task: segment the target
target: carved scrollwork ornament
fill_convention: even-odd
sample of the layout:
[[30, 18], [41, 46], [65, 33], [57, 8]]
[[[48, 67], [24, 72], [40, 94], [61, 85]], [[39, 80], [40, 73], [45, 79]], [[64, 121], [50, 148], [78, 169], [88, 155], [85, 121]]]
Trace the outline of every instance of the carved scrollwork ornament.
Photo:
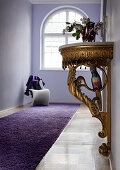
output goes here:
[[[113, 44], [109, 44], [104, 45], [100, 43], [97, 44], [99, 45], [81, 45], [66, 47], [61, 48], [60, 51], [63, 59], [62, 64], [63, 70], [67, 67], [69, 68], [69, 72], [67, 81], [67, 85], [70, 92], [73, 96], [82, 102], [87, 105], [93, 117], [99, 119], [102, 125], [102, 130], [98, 133], [99, 137], [103, 138], [107, 137], [107, 144], [103, 143], [99, 148], [99, 151], [102, 155], [107, 156], [110, 154], [110, 144], [111, 146], [110, 137], [110, 111], [111, 113], [110, 106], [110, 96], [111, 98], [110, 91], [110, 66], [110, 62], [113, 57]], [[87, 67], [96, 67], [101, 70], [101, 71], [104, 76], [104, 82], [102, 86], [98, 89], [95, 90], [93, 87], [93, 89], [88, 86], [84, 77], [79, 75], [76, 79], [76, 70], [77, 68], [82, 66], [83, 65]], [[101, 92], [107, 85], [107, 96], [108, 94], [107, 101], [108, 106], [107, 108], [107, 112], [103, 112], [102, 109], [102, 105]], [[82, 92], [82, 87], [83, 87], [90, 91], [95, 93], [97, 95], [93, 99], [89, 98], [86, 94]], [[105, 67], [103, 66], [107, 67], [107, 74], [106, 71], [101, 67]]]
[[[93, 92], [95, 92], [94, 90], [88, 87], [86, 82], [84, 78], [85, 77], [80, 76], [77, 78], [75, 78], [76, 74], [76, 70], [77, 66], [73, 66], [69, 65], [69, 73], [67, 82], [68, 88], [71, 94], [79, 100], [86, 104], [89, 108], [91, 112], [92, 116], [97, 118], [101, 121], [102, 125], [102, 130], [103, 131], [99, 132], [99, 136], [103, 138], [104, 137], [106, 137], [107, 133], [106, 135], [106, 130], [104, 124], [105, 118], [104, 114], [101, 114], [98, 107], [95, 102], [94, 99], [91, 99], [88, 97], [83, 93], [82, 94], [81, 88], [84, 87]], [[106, 73], [104, 73], [105, 77], [105, 81], [103, 87], [99, 90], [101, 91], [105, 86], [107, 82], [107, 77]], [[103, 69], [99, 67], [102, 71]]]

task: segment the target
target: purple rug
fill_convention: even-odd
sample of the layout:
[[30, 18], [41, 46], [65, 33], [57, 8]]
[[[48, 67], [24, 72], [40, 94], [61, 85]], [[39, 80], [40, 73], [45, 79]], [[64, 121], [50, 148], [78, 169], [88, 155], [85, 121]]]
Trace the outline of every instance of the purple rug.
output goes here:
[[43, 157], [51, 147], [58, 137], [73, 115], [79, 106], [78, 104], [49, 104], [49, 106], [43, 106], [31, 107], [18, 112], [8, 116], [0, 119], [0, 170], [34, 170], [35, 168]]

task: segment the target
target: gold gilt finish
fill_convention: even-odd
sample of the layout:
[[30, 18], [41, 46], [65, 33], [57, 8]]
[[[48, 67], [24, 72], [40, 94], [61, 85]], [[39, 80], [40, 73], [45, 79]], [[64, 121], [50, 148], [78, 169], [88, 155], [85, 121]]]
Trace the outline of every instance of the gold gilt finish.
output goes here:
[[[105, 156], [109, 156], [111, 147], [111, 60], [113, 57], [113, 43], [88, 43], [84, 45], [84, 43], [80, 43], [76, 45], [74, 44], [69, 46], [69, 45], [65, 46], [61, 46], [59, 49], [61, 53], [62, 57], [62, 66], [64, 70], [67, 66], [69, 69], [69, 71], [67, 83], [68, 88], [71, 94], [76, 98], [87, 105], [93, 117], [94, 117], [98, 118], [101, 122], [102, 126], [102, 130], [98, 133], [99, 137], [103, 138], [107, 137], [107, 143], [103, 143], [99, 148], [99, 152], [103, 155]], [[79, 75], [76, 79], [76, 70], [80, 65], [84, 65], [89, 67], [94, 66], [95, 66], [101, 70], [105, 78], [104, 83], [102, 87], [99, 91], [97, 89], [96, 91], [87, 86], [87, 84], [84, 77], [80, 76]], [[101, 92], [107, 85], [107, 112], [103, 112], [102, 109]], [[91, 99], [84, 93], [83, 93], [81, 89], [83, 87], [93, 92], [95, 92], [96, 96], [92, 99]], [[104, 66], [108, 69], [106, 71], [100, 66]]]

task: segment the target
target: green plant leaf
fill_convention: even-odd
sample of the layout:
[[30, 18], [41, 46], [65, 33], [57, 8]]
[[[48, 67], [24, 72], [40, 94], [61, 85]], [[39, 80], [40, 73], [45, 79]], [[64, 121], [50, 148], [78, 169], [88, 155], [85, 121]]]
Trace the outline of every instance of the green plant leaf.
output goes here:
[[72, 23], [66, 22], [66, 24], [70, 24]]
[[74, 37], [78, 34], [75, 33], [73, 33], [72, 36]]
[[77, 34], [81, 34], [79, 33], [82, 31], [78, 30], [76, 32]]
[[80, 24], [76, 24], [76, 25], [81, 27], [83, 25]]
[[80, 29], [81, 32], [84, 28], [81, 24]]
[[77, 35], [76, 38], [77, 41], [80, 37], [80, 35]]
[[87, 25], [90, 21], [90, 18], [88, 18], [86, 23]]
[[72, 32], [73, 28], [73, 26], [72, 24], [70, 28], [69, 26], [69, 32]]

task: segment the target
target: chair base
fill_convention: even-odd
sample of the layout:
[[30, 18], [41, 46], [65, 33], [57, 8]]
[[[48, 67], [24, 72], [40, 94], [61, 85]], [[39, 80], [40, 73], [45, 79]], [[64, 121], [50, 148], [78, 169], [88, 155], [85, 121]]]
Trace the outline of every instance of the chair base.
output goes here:
[[32, 90], [33, 96], [33, 103], [34, 107], [36, 105], [48, 105], [49, 103], [50, 93], [49, 89], [44, 89], [38, 90], [30, 89], [31, 92]]

